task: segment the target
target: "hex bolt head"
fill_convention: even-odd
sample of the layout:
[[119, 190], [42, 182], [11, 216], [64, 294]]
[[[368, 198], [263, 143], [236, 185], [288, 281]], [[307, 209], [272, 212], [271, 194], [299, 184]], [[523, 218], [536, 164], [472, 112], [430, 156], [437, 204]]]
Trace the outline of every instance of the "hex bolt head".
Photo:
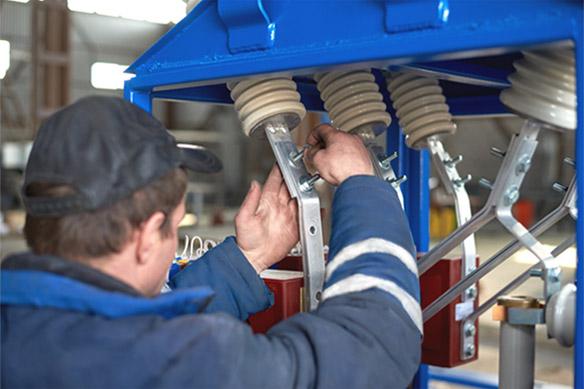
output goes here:
[[475, 352], [475, 348], [474, 344], [470, 344], [466, 346], [464, 352], [466, 357], [470, 357], [474, 356]]
[[561, 268], [557, 267], [554, 267], [547, 270], [547, 277], [550, 281], [555, 282], [560, 282]]
[[552, 187], [554, 190], [561, 193], [565, 193], [568, 189], [568, 187], [564, 185], [557, 182], [555, 182]]
[[564, 158], [563, 162], [569, 165], [570, 166], [575, 168], [576, 167], [576, 163], [574, 159], [569, 157], [565, 157], [567, 158]]
[[304, 192], [309, 192], [313, 187], [316, 182], [321, 178], [320, 175], [316, 174], [310, 177], [305, 177], [301, 179], [300, 185], [300, 189]]
[[519, 191], [517, 187], [513, 186], [507, 190], [504, 196], [504, 201], [505, 205], [512, 205], [518, 201], [519, 197]]
[[490, 150], [491, 155], [501, 158], [504, 158], [506, 154], [506, 152], [496, 147], [491, 147]]
[[402, 176], [396, 178], [388, 179], [387, 181], [395, 187], [397, 187], [407, 180], [407, 176], [406, 175], [402, 175]]
[[531, 165], [531, 159], [529, 156], [525, 155], [520, 158], [518, 163], [516, 167], [516, 171], [518, 174], [523, 173], [525, 173], [530, 169]]
[[396, 152], [394, 152], [388, 156], [379, 161], [380, 165], [383, 169], [387, 169], [391, 168], [391, 162], [397, 158], [398, 157], [398, 153]]
[[529, 273], [531, 277], [536, 277], [541, 278], [543, 274], [543, 273], [542, 269], [538, 268], [533, 268], [535, 269], [531, 269]]
[[479, 185], [486, 188], [490, 190], [493, 188], [493, 184], [488, 180], [484, 178], [481, 178], [479, 181]]
[[464, 186], [464, 185], [472, 180], [472, 176], [469, 174], [457, 180], [453, 181], [454, 184], [458, 186]]
[[465, 291], [465, 295], [468, 299], [472, 299], [476, 298], [477, 294], [477, 289], [475, 285], [474, 285], [470, 287]]
[[465, 336], [470, 337], [474, 337], [476, 334], [476, 328], [474, 324], [469, 322], [465, 324], [464, 329]]
[[457, 157], [444, 161], [444, 163], [447, 167], [451, 167], [455, 166], [463, 160], [463, 156], [462, 155], [458, 155]]

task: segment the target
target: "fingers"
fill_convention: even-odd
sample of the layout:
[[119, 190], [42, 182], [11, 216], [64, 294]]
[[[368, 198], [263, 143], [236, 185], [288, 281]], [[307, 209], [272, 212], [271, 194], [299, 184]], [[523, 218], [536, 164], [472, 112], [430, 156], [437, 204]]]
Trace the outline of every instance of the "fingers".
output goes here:
[[330, 141], [332, 136], [339, 131], [330, 125], [328, 124], [321, 124], [313, 129], [309, 135], [306, 142], [312, 145], [323, 144], [327, 145]]
[[276, 165], [274, 165], [268, 176], [264, 185], [263, 193], [267, 194], [271, 194], [278, 195], [281, 186], [283, 182], [283, 179], [279, 167]]
[[286, 205], [291, 198], [291, 197], [288, 190], [287, 185], [283, 182], [280, 188], [278, 195], [278, 199], [280, 203], [280, 204]]
[[260, 185], [256, 181], [252, 181], [250, 188], [244, 200], [236, 218], [242, 218], [244, 221], [250, 217], [254, 216], [258, 208], [262, 192]]

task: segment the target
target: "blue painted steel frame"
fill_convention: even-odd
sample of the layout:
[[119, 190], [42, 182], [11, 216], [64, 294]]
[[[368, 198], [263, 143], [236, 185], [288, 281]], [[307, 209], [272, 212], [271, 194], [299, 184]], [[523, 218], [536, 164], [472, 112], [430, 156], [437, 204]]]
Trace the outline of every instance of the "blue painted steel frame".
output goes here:
[[[520, 1], [415, 0], [416, 8], [411, 1], [351, 1], [336, 3], [332, 1], [302, 2], [283, 0], [246, 0], [246, 7], [259, 7], [271, 24], [268, 44], [262, 44], [262, 36], [242, 36], [243, 40], [234, 42], [227, 33], [242, 26], [253, 34], [266, 34], [255, 23], [263, 23], [259, 17], [237, 20], [237, 15], [219, 14], [216, 1], [227, 4], [226, 0], [203, 0], [191, 13], [131, 65], [129, 71], [137, 76], [126, 82], [125, 97], [150, 112], [153, 98], [186, 100], [231, 104], [224, 82], [228, 79], [260, 74], [281, 72], [295, 76], [304, 103], [309, 110], [322, 110], [322, 104], [314, 84], [306, 75], [333, 68], [370, 67], [387, 70], [390, 66], [412, 65], [420, 69], [440, 72], [444, 75], [474, 79], [489, 87], [480, 89], [444, 81], [443, 87], [454, 115], [490, 114], [507, 112], [497, 99], [500, 88], [505, 86], [505, 77], [512, 70], [511, 63], [518, 49], [556, 42], [573, 42], [576, 49], [577, 101], [576, 159], [579, 194], [584, 190], [584, 48], [582, 6], [580, 1], [539, 0], [534, 2]], [[388, 132], [388, 151], [399, 150], [400, 158], [394, 162], [396, 171], [409, 177], [404, 187], [406, 208], [415, 241], [420, 251], [428, 250], [429, 195], [428, 190], [429, 161], [427, 153], [406, 148], [395, 118]], [[584, 221], [580, 217], [577, 222], [577, 302], [574, 383], [576, 388], [584, 388]], [[421, 366], [415, 387], [426, 388], [431, 375], [426, 366]], [[578, 199], [578, 209], [584, 209], [581, 195]], [[377, 71], [378, 82], [382, 83], [381, 74]], [[442, 20], [431, 19], [438, 14]]]

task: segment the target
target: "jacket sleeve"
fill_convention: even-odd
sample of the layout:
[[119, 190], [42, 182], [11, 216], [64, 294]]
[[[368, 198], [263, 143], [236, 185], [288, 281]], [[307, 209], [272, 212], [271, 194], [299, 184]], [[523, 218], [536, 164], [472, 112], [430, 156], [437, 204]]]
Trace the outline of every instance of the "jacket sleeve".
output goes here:
[[[374, 177], [358, 176], [349, 179], [338, 188], [333, 205], [333, 229], [329, 262], [327, 268], [323, 300], [316, 311], [296, 315], [272, 328], [266, 335], [254, 335], [248, 326], [224, 315], [194, 315], [189, 328], [205, 333], [198, 341], [192, 340], [192, 348], [175, 346], [181, 353], [162, 379], [161, 386], [168, 384], [222, 387], [287, 388], [404, 388], [409, 385], [419, 365], [422, 323], [414, 245], [396, 193], [388, 184]], [[196, 364], [196, 374], [191, 371]], [[205, 350], [204, 357], [199, 350]]]
[[273, 296], [271, 292], [249, 263], [235, 242], [234, 237], [227, 237], [225, 241], [209, 251], [201, 258], [192, 262], [183, 270], [177, 273], [169, 283], [170, 289], [187, 288], [202, 286], [209, 286], [214, 290], [215, 295], [205, 310], [208, 313], [222, 312], [227, 313], [241, 320], [246, 320], [249, 315], [266, 309], [273, 304]]

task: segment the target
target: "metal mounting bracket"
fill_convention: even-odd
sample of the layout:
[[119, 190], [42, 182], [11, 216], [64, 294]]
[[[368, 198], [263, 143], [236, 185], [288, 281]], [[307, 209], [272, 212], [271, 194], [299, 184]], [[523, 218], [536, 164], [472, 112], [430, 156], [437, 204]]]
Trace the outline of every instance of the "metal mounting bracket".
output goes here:
[[233, 54], [241, 52], [267, 49], [273, 46], [275, 39], [275, 23], [271, 22], [261, 0], [240, 0], [236, 1], [222, 0], [217, 0], [217, 6], [218, 14], [226, 27], [228, 35], [228, 44], [230, 52]]
[[297, 153], [296, 146], [284, 121], [280, 122], [276, 119], [265, 124], [265, 132], [275, 156], [291, 196], [298, 201], [300, 237], [302, 246], [304, 278], [304, 297], [309, 310], [314, 310], [318, 305], [323, 287], [325, 267], [320, 207], [320, 203], [318, 195], [311, 185], [305, 185], [309, 180], [309, 174], [301, 158], [295, 161], [290, 157]]
[[439, 27], [447, 22], [449, 15], [449, 6], [447, 0], [385, 0], [385, 28], [388, 33], [397, 33], [407, 31]]
[[[423, 312], [424, 321], [427, 321], [451, 302], [461, 293], [470, 286], [474, 284], [523, 247], [520, 241], [516, 240], [509, 244], [483, 263], [477, 269], [461, 280], [426, 307]], [[529, 231], [535, 238], [541, 235], [568, 215], [573, 216], [576, 212], [575, 202], [576, 196], [576, 180], [574, 176], [560, 205], [534, 225]], [[469, 320], [479, 316], [496, 303], [496, 298], [501, 295], [507, 294], [520, 284], [529, 278], [531, 269], [529, 269], [517, 278], [486, 302], [481, 305], [468, 319]], [[556, 257], [573, 244], [575, 238], [571, 238], [558, 246], [551, 254]], [[539, 262], [532, 266], [533, 269], [541, 267]]]
[[522, 245], [532, 252], [539, 260], [543, 267], [543, 274], [545, 294], [546, 299], [560, 288], [559, 275], [560, 269], [554, 257], [531, 233], [514, 218], [510, 209], [519, 197], [519, 191], [525, 175], [529, 169], [532, 156], [537, 146], [537, 136], [541, 127], [541, 123], [531, 120], [526, 120], [519, 134], [512, 139], [508, 150], [505, 154], [502, 165], [485, 206], [466, 223], [458, 228], [454, 233], [430, 250], [419, 262], [419, 271], [421, 275], [468, 237], [493, 219], [497, 219], [518, 241]]
[[[446, 190], [454, 199], [456, 217], [458, 226], [462, 226], [472, 218], [470, 199], [465, 188], [465, 183], [470, 181], [470, 177], [461, 178], [457, 170], [456, 166], [462, 159], [462, 157], [452, 158], [444, 148], [442, 142], [436, 137], [430, 137], [427, 141], [428, 147], [431, 154], [434, 165]], [[462, 320], [460, 316], [470, 311], [474, 310], [474, 303], [477, 298], [477, 288], [475, 284], [470, 284], [461, 294], [461, 303], [457, 304], [457, 320], [460, 320], [461, 344], [460, 355], [463, 360], [472, 358], [475, 354], [475, 343], [476, 329], [474, 321]], [[462, 257], [461, 280], [476, 269], [476, 245], [473, 233], [466, 238], [461, 243]]]

